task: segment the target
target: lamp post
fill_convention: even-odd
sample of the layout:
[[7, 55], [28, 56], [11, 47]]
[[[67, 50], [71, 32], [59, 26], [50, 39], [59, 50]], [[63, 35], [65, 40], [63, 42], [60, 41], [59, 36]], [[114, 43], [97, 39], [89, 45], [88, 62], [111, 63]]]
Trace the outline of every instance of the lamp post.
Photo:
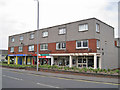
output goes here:
[[37, 1], [37, 72], [38, 70], [38, 60], [39, 62], [38, 55], [38, 36], [39, 24], [39, 0], [34, 0]]

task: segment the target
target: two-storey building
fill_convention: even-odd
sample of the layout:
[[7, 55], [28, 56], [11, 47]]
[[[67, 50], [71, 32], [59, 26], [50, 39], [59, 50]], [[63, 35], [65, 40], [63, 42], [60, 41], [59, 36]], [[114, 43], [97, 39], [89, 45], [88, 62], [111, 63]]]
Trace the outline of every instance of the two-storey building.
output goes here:
[[36, 56], [37, 48], [37, 39], [39, 43], [39, 59], [40, 65], [47, 64], [51, 65], [66, 66], [72, 67], [74, 66], [82, 68], [83, 67], [102, 68], [117, 68], [118, 66], [118, 60], [117, 49], [114, 44], [114, 28], [111, 26], [95, 18], [89, 18], [91, 19], [87, 19], [79, 21], [69, 23], [55, 26], [41, 29], [37, 31], [37, 30], [9, 36], [9, 42], [8, 51], [9, 55], [8, 60], [8, 64], [10, 63], [10, 59], [14, 59], [14, 63], [22, 65], [23, 64], [27, 64], [27, 65], [31, 64], [33, 65], [37, 63], [37, 54]]

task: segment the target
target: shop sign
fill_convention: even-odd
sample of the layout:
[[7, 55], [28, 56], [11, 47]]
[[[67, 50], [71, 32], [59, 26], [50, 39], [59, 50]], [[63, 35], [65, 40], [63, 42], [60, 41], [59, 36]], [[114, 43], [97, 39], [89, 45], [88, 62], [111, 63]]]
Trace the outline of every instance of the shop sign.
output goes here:
[[49, 56], [49, 54], [40, 54], [40, 56]]

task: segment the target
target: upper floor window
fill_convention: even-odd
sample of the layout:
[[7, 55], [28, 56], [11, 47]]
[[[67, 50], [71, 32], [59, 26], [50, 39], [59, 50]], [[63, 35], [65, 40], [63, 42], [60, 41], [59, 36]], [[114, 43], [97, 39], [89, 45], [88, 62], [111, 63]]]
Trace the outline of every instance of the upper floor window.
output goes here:
[[23, 47], [21, 46], [19, 46], [19, 50], [17, 51], [22, 52], [23, 51]]
[[14, 42], [15, 40], [13, 36], [11, 39], [11, 42]]
[[97, 48], [99, 48], [99, 44], [100, 40], [97, 40]]
[[20, 36], [20, 40], [22, 41], [23, 40], [23, 36]]
[[48, 36], [48, 32], [46, 31], [44, 32], [43, 33], [43, 37], [47, 37]]
[[61, 43], [56, 43], [56, 48], [57, 50], [66, 49], [66, 43], [64, 42], [59, 42]]
[[48, 50], [48, 44], [41, 44], [40, 46], [40, 50]]
[[83, 24], [79, 25], [79, 31], [84, 31], [88, 30], [88, 24]]
[[29, 47], [28, 45], [28, 51], [34, 51], [34, 45], [30, 45]]
[[59, 34], [65, 34], [66, 32], [66, 28], [60, 28], [59, 30]]
[[34, 39], [34, 34], [30, 34], [30, 39]]
[[88, 40], [85, 40], [81, 41], [76, 41], [76, 49], [84, 48], [88, 48]]
[[100, 32], [100, 25], [98, 24], [96, 24], [96, 32]]
[[10, 50], [10, 52], [14, 52], [14, 47], [11, 47]]

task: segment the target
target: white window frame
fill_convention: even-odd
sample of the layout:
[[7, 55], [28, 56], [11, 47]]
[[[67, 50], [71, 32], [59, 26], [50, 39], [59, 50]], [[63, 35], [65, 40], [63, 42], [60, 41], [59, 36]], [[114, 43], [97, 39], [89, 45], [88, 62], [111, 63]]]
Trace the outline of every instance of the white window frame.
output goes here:
[[13, 36], [11, 39], [11, 42], [14, 42], [15, 40]]
[[[45, 44], [41, 44], [40, 46], [40, 50], [44, 50], [42, 51], [47, 50], [48, 50], [48, 44], [47, 43]], [[43, 48], [42, 49], [42, 47], [43, 47]], [[47, 47], [47, 48], [46, 49], [46, 47]]]
[[[79, 41], [76, 41], [76, 49], [81, 49], [88, 48], [88, 40], [83, 40]], [[84, 41], [87, 41], [87, 47], [84, 47], [83, 45]], [[79, 42], [81, 42], [81, 47], [78, 47], [77, 44]]]
[[59, 31], [60, 36], [62, 34], [66, 34], [66, 28], [60, 28]]
[[48, 37], [48, 31], [44, 31], [42, 34], [43, 37]]
[[100, 32], [100, 26], [97, 22], [96, 25], [96, 32]]
[[34, 39], [34, 33], [33, 33], [31, 34], [30, 35], [30, 39]]
[[23, 36], [20, 36], [20, 41], [24, 40], [23, 39]]
[[87, 23], [85, 24], [80, 24], [79, 27], [79, 31], [87, 31], [88, 29], [88, 24]]
[[23, 47], [21, 46], [19, 46], [18, 49], [19, 52], [22, 52], [23, 51]]
[[[56, 50], [65, 50], [66, 49], [66, 42], [58, 42], [58, 43], [56, 43]], [[58, 48], [58, 44], [60, 44], [60, 48]], [[63, 48], [63, 45], [65, 48]], [[64, 45], [65, 45], [65, 46]]]
[[28, 51], [34, 51], [34, 45], [29, 45], [28, 47]]
[[100, 47], [100, 40], [98, 40], [96, 42], [98, 50]]
[[14, 52], [14, 47], [11, 47], [10, 50], [10, 52]]

